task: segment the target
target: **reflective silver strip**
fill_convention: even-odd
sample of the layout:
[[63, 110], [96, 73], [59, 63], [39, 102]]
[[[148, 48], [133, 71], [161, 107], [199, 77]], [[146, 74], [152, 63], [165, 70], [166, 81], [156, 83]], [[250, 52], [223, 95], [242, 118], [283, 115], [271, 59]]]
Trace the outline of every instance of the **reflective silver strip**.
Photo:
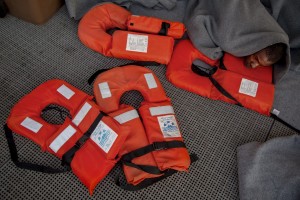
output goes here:
[[280, 113], [280, 111], [274, 108], [272, 111], [272, 114], [276, 115], [277, 117]]
[[69, 99], [76, 93], [73, 91], [69, 88], [63, 84], [62, 86], [57, 89], [57, 91], [67, 99]]
[[150, 107], [149, 109], [152, 117], [153, 116], [162, 115], [171, 114], [175, 114], [172, 106], [158, 106], [156, 107]]
[[150, 89], [155, 88], [157, 88], [157, 84], [152, 73], [146, 73], [148, 74], [144, 74], [144, 76], [148, 85], [149, 90]]
[[31, 117], [26, 117], [21, 123], [22, 126], [34, 132], [35, 133], [37, 133], [43, 125], [40, 123], [30, 118]]
[[99, 83], [98, 86], [100, 90], [101, 95], [103, 99], [106, 98], [108, 98], [112, 96], [111, 93], [109, 86], [107, 82], [102, 82], [104, 83]]
[[76, 126], [78, 126], [87, 114], [91, 108], [92, 106], [88, 103], [86, 102], [77, 114], [72, 121]]
[[64, 129], [52, 142], [49, 147], [56, 153], [57, 153], [60, 148], [76, 133], [76, 129], [70, 125]]
[[114, 119], [120, 123], [121, 124], [125, 123], [136, 118], [139, 118], [138, 112], [135, 109], [127, 112], [126, 112], [114, 117]]

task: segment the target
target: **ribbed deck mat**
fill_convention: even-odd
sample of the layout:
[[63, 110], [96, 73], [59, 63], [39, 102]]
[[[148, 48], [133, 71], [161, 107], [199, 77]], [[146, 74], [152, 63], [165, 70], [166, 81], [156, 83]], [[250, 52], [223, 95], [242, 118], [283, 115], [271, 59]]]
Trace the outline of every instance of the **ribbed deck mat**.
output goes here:
[[[117, 187], [114, 182], [120, 172], [120, 167], [116, 167], [95, 189], [94, 195], [90, 197], [87, 190], [71, 172], [62, 174], [50, 175], [16, 168], [10, 159], [8, 149], [3, 131], [0, 135], [0, 199], [110, 199], [218, 199], [238, 199], [238, 185], [236, 151], [237, 146], [253, 141], [266, 141], [270, 130], [274, 137], [291, 134], [294, 132], [277, 122], [272, 129], [273, 119], [258, 114], [240, 107], [207, 99], [175, 87], [166, 80], [165, 73], [165, 66], [149, 66], [159, 78], [172, 101], [187, 146], [190, 152], [198, 153], [199, 160], [191, 166], [188, 173], [178, 173], [145, 189], [134, 192], [125, 191]], [[69, 19], [65, 6], [47, 24], [38, 26], [27, 23], [10, 16], [0, 20], [0, 64], [1, 68], [0, 75], [0, 124], [4, 124], [11, 108], [19, 99], [44, 81], [55, 78], [63, 79], [91, 94], [93, 89], [86, 82], [89, 76], [95, 71], [102, 68], [108, 68], [129, 62], [105, 57], [90, 50], [81, 44], [77, 36], [77, 23]], [[54, 167], [60, 167], [60, 160], [47, 153], [42, 153], [38, 147], [31, 141], [15, 134], [15, 137], [21, 160], [43, 164]], [[130, 103], [137, 108], [142, 99], [138, 92], [128, 92], [122, 98], [122, 102]], [[44, 117], [48, 120], [56, 122], [58, 114], [54, 113], [49, 113]]]

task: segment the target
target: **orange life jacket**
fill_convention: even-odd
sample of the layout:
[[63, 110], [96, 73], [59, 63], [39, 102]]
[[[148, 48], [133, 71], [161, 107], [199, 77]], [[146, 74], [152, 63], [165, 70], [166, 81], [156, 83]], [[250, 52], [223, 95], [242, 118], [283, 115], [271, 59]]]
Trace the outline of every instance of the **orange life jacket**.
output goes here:
[[[265, 115], [269, 116], [272, 107], [274, 95], [274, 86], [272, 83], [272, 70], [271, 66], [267, 67], [261, 67], [254, 69], [248, 69], [244, 66], [242, 58], [237, 58], [229, 54], [225, 54], [223, 61], [224, 65], [217, 60], [213, 60], [207, 57], [196, 49], [189, 40], [182, 40], [177, 45], [174, 50], [171, 61], [168, 65], [166, 74], [169, 81], [179, 87], [200, 95], [206, 97], [216, 100], [221, 100], [226, 102], [240, 105]], [[207, 70], [200, 66], [195, 66], [193, 63], [196, 59], [215, 67]]]
[[[183, 24], [178, 22], [163, 21], [163, 20], [157, 18], [131, 15], [131, 13], [125, 9], [112, 3], [105, 3], [94, 7], [86, 13], [79, 23], [78, 31], [78, 35], [82, 43], [93, 50], [106, 56], [141, 61], [153, 61], [164, 64], [168, 63], [171, 57], [173, 49], [174, 41], [172, 37], [179, 38], [183, 35], [185, 28]], [[111, 29], [121, 29], [114, 31], [112, 35], [111, 35], [106, 32]]]
[[[187, 150], [184, 145], [182, 136], [178, 126], [174, 111], [169, 98], [166, 95], [163, 88], [158, 79], [151, 70], [143, 67], [132, 65], [117, 67], [109, 70], [97, 76], [93, 85], [93, 89], [97, 104], [99, 105], [100, 109], [107, 113], [115, 119], [122, 125], [127, 127], [131, 130], [119, 154], [123, 163], [123, 169], [128, 183], [135, 186], [141, 184], [149, 179], [161, 176], [168, 170], [187, 171], [191, 161]], [[131, 90], [137, 90], [143, 95], [144, 100], [138, 110], [139, 112], [129, 105], [119, 104], [122, 94]], [[139, 113], [142, 119], [140, 120]]]
[[[48, 151], [63, 160], [63, 162], [70, 166], [73, 172], [88, 189], [91, 195], [96, 185], [109, 173], [117, 161], [116, 157], [126, 138], [126, 134], [118, 122], [100, 112], [99, 108], [92, 100], [93, 97], [88, 95], [64, 81], [60, 80], [49, 80], [36, 88], [27, 95], [22, 98], [12, 109], [7, 121], [7, 125], [12, 131], [32, 140], [41, 147], [42, 151]], [[62, 125], [58, 125], [50, 124], [41, 117], [41, 112], [50, 104], [58, 105], [67, 109], [72, 117], [72, 119], [66, 118]], [[13, 159], [18, 167], [18, 159]]]

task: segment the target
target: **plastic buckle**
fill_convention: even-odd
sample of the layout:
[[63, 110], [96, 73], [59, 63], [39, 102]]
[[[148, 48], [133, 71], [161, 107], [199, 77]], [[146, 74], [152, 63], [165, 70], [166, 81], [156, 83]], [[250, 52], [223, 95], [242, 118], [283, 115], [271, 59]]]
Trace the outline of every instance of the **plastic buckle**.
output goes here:
[[152, 145], [152, 146], [155, 151], [167, 149], [167, 143], [165, 142], [154, 142]]
[[75, 145], [77, 148], [81, 148], [84, 144], [89, 138], [88, 136], [84, 135], [75, 143]]

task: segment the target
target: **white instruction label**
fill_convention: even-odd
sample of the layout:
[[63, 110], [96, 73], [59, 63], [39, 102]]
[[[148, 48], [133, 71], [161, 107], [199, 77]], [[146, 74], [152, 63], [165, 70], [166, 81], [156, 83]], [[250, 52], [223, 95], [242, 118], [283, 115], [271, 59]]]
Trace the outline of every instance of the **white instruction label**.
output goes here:
[[127, 39], [126, 49], [127, 51], [131, 51], [147, 53], [148, 45], [148, 36], [146, 35], [140, 35], [132, 34], [128, 34]]
[[57, 91], [67, 99], [69, 99], [76, 93], [63, 84], [62, 86], [57, 89]]
[[100, 121], [91, 135], [91, 139], [105, 152], [108, 153], [108, 152], [114, 143], [116, 139], [118, 136], [109, 126], [104, 123], [105, 122]]
[[258, 83], [247, 79], [243, 78], [240, 85], [239, 92], [240, 93], [248, 95], [254, 97], [256, 97], [258, 87]]
[[174, 115], [166, 115], [168, 116], [163, 116], [157, 117], [160, 127], [161, 130], [163, 134], [164, 138], [177, 137], [181, 137], [177, 122]]

